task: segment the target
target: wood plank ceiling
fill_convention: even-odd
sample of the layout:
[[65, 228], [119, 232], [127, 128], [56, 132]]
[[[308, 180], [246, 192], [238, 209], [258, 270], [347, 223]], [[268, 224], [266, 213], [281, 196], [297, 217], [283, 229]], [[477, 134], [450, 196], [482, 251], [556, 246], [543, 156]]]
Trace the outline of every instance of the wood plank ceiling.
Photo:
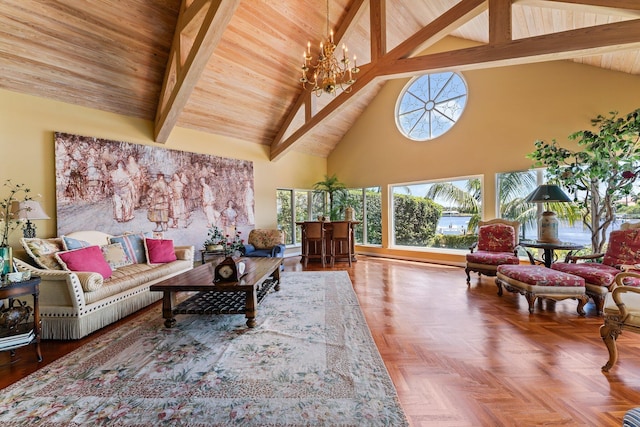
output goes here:
[[[321, 0], [50, 0], [1, 0], [0, 5], [0, 88], [154, 121], [156, 142], [165, 143], [175, 125], [270, 146], [272, 160], [294, 150], [322, 157], [328, 156], [388, 78], [408, 77], [432, 70], [463, 70], [541, 61], [564, 59], [636, 75], [640, 75], [640, 3], [636, 0], [335, 0], [329, 0], [329, 24], [336, 32], [336, 39], [347, 44], [350, 52], [357, 55], [361, 72], [351, 94], [312, 96], [299, 85], [301, 58], [308, 39], [316, 46], [327, 31], [326, 3]], [[418, 57], [419, 51], [449, 35], [481, 43], [476, 47]]]

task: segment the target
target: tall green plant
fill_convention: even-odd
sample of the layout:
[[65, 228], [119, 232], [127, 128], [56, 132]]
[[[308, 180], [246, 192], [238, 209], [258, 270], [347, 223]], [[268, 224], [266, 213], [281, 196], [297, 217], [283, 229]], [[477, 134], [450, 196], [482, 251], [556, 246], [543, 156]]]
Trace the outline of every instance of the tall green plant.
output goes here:
[[317, 191], [323, 191], [327, 193], [329, 198], [329, 212], [331, 220], [337, 220], [339, 215], [339, 208], [335, 204], [336, 195], [338, 194], [342, 195], [347, 193], [345, 185], [337, 178], [336, 173], [331, 176], [325, 175], [325, 179], [323, 181], [319, 181], [315, 183], [313, 188]]
[[591, 233], [592, 251], [601, 253], [605, 245], [609, 227], [615, 219], [615, 201], [630, 194], [638, 173], [640, 162], [640, 108], [620, 118], [617, 112], [611, 112], [609, 118], [599, 115], [590, 121], [597, 131], [581, 130], [570, 135], [569, 139], [576, 140], [581, 150], [575, 151], [559, 146], [555, 140], [550, 143], [540, 140], [535, 142], [536, 151], [526, 156], [534, 161], [534, 166], [545, 166], [550, 180], [560, 182], [574, 197], [574, 201], [580, 205], [584, 223]]

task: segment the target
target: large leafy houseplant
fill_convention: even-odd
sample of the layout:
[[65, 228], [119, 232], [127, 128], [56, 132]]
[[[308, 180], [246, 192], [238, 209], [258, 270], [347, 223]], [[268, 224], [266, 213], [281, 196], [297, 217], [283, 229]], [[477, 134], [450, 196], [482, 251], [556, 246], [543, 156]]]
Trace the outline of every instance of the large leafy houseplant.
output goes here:
[[637, 177], [640, 164], [640, 109], [636, 109], [625, 116], [619, 117], [617, 112], [611, 112], [607, 117], [600, 115], [590, 121], [596, 130], [582, 130], [569, 135], [569, 140], [575, 140], [581, 149], [575, 151], [559, 146], [555, 140], [550, 143], [540, 140], [535, 142], [536, 150], [528, 155], [534, 162], [534, 166], [545, 167], [550, 182], [560, 183], [574, 196], [574, 202], [581, 207], [583, 223], [591, 232], [592, 251], [599, 253], [603, 251], [609, 229], [615, 218], [615, 201], [632, 193], [633, 184]]
[[337, 178], [336, 173], [331, 176], [325, 175], [324, 180], [316, 182], [314, 185], [314, 190], [319, 191], [323, 191], [327, 193], [329, 197], [329, 211], [331, 220], [337, 220], [340, 212], [340, 207], [336, 205], [337, 196], [343, 196], [347, 194], [346, 186]]

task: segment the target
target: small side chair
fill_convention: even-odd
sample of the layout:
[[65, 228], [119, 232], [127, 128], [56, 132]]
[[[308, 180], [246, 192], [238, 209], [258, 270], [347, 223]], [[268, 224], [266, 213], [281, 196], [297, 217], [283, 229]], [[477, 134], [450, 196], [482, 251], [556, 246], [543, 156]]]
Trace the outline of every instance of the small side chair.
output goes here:
[[331, 238], [331, 266], [334, 266], [336, 258], [346, 258], [350, 267], [352, 264], [352, 231], [350, 222], [346, 221], [337, 221], [332, 223]]
[[286, 247], [285, 244], [285, 235], [283, 230], [277, 229], [254, 229], [250, 231], [247, 242], [244, 246], [244, 256], [251, 257], [284, 257]]
[[618, 358], [618, 353], [616, 343], [617, 337], [624, 331], [640, 333], [640, 272], [636, 271], [634, 272], [624, 272], [616, 275], [613, 286], [613, 290], [606, 295], [604, 306], [604, 323], [600, 328], [600, 334], [608, 350], [609, 355], [609, 359], [606, 364], [602, 367], [602, 371], [607, 372], [614, 366]]
[[498, 218], [487, 221], [480, 221], [478, 229], [478, 240], [470, 248], [470, 253], [466, 255], [466, 266], [465, 270], [467, 278], [467, 285], [470, 286], [470, 271], [477, 272], [479, 276], [483, 274], [487, 276], [496, 276], [498, 265], [512, 264], [516, 265], [520, 263], [519, 257], [517, 255], [520, 222]]
[[[304, 261], [304, 267], [307, 267], [308, 261], [310, 259], [321, 259], [322, 267], [326, 267], [326, 230], [323, 222], [306, 221], [302, 229], [303, 236], [302, 241], [304, 242], [302, 250], [302, 257]], [[313, 245], [313, 250], [311, 250], [311, 245]]]
[[[579, 276], [585, 279], [587, 295], [592, 298], [596, 306], [598, 314], [602, 314], [605, 303], [605, 298], [613, 288], [615, 278], [621, 271], [634, 269], [636, 264], [640, 264], [640, 223], [623, 223], [619, 230], [612, 231], [609, 236], [609, 241], [605, 253], [594, 254], [582, 256], [568, 256], [565, 262], [552, 263], [551, 268], [567, 273]], [[602, 262], [594, 262], [601, 258]]]

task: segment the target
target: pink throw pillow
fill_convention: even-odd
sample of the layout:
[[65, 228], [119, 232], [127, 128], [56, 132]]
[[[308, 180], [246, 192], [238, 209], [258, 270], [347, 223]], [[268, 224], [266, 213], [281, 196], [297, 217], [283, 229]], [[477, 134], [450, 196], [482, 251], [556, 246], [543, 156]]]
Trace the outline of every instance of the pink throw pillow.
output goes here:
[[90, 246], [85, 248], [67, 251], [62, 251], [55, 254], [56, 258], [58, 258], [65, 270], [73, 271], [94, 272], [101, 274], [105, 280], [112, 276], [112, 269], [106, 261], [99, 246]]
[[148, 263], [151, 264], [168, 263], [177, 260], [172, 240], [154, 239], [144, 239], [145, 246]]

